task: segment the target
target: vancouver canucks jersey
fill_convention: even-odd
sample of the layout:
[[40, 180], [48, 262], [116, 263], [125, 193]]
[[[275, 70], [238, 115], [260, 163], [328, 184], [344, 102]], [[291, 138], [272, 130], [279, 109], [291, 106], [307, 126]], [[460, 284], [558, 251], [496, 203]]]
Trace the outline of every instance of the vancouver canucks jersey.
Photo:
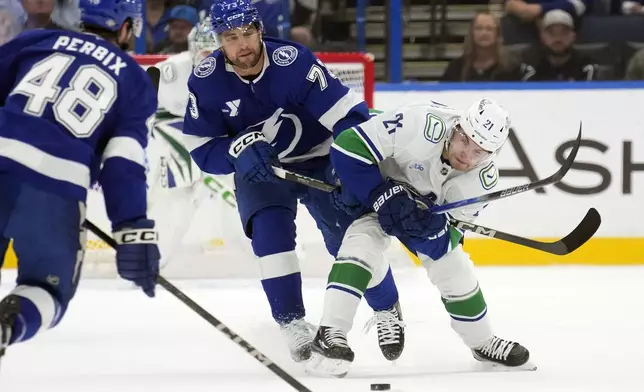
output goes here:
[[363, 122], [369, 118], [368, 108], [362, 97], [342, 84], [310, 50], [295, 43], [269, 38], [264, 38], [264, 64], [261, 73], [253, 80], [247, 80], [239, 76], [226, 61], [221, 51], [217, 51], [202, 61], [195, 69], [189, 80], [189, 101], [185, 116], [183, 130], [185, 143], [195, 161], [204, 172], [215, 174], [227, 174], [234, 171], [233, 165], [226, 159], [232, 138], [239, 133], [252, 129], [260, 131], [275, 148], [281, 162], [286, 166], [295, 168], [311, 164], [313, 158], [327, 156], [334, 136], [343, 130]]
[[99, 181], [104, 193], [109, 219], [115, 224], [146, 216], [146, 198], [145, 149], [157, 104], [156, 93], [149, 77], [135, 61], [118, 47], [95, 35], [66, 31], [36, 30], [20, 35], [0, 48], [0, 100], [3, 106], [0, 110], [0, 172], [9, 172], [27, 182], [61, 196], [85, 201], [88, 189], [95, 181]]
[[[498, 172], [492, 159], [488, 159], [469, 171], [463, 172], [453, 169], [442, 156], [447, 141], [451, 135], [451, 129], [460, 116], [460, 112], [428, 99], [427, 103], [408, 104], [387, 112], [379, 114], [368, 121], [344, 132], [336, 138], [331, 155], [333, 164], [344, 185], [365, 204], [369, 205], [371, 192], [387, 178], [407, 184], [421, 195], [429, 196], [437, 204], [443, 204], [479, 196], [492, 192], [498, 181]], [[459, 220], [474, 221], [483, 207], [476, 205], [451, 212], [450, 214]]]

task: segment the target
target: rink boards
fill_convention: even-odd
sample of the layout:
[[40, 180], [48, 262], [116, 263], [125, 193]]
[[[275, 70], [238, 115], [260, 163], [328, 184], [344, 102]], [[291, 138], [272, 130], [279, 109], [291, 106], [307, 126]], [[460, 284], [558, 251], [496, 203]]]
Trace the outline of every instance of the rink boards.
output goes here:
[[[526, 84], [486, 84], [483, 91], [480, 85], [459, 85], [452, 89], [442, 86], [417, 84], [377, 86], [375, 100], [377, 109], [388, 110], [405, 103], [433, 100], [456, 108], [464, 108], [483, 96], [494, 98], [510, 111], [514, 130], [497, 160], [501, 176], [498, 189], [518, 185], [548, 176], [559, 168], [577, 133], [579, 122], [583, 121], [583, 142], [575, 164], [561, 183], [543, 190], [510, 197], [491, 204], [483, 211], [477, 223], [504, 231], [542, 240], [552, 240], [565, 235], [576, 226], [590, 207], [596, 208], [602, 216], [602, 225], [594, 239], [569, 256], [555, 256], [495, 240], [468, 234], [465, 247], [477, 265], [524, 265], [577, 264], [611, 265], [620, 264], [644, 264], [644, 129], [641, 118], [641, 104], [644, 100], [644, 83], [624, 83], [560, 84], [533, 84], [534, 89], [525, 89]], [[246, 239], [239, 233], [239, 241], [222, 240], [224, 234], [231, 236], [225, 225], [220, 225], [209, 241], [217, 243], [231, 251]], [[299, 242], [321, 242], [312, 221], [298, 226]], [[11, 251], [6, 260], [7, 267], [15, 266], [15, 258]]]

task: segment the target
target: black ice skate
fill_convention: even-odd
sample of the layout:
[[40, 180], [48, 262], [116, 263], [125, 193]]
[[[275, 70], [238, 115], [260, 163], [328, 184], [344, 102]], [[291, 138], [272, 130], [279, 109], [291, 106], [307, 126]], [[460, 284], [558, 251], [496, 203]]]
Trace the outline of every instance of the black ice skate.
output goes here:
[[18, 297], [14, 295], [9, 295], [0, 302], [0, 360], [4, 355], [10, 339], [11, 339], [12, 329], [16, 315], [18, 315], [20, 310]]
[[296, 362], [300, 362], [309, 360], [311, 356], [311, 346], [313, 338], [313, 326], [303, 319], [296, 319], [287, 324], [281, 325], [280, 328], [285, 338], [286, 338], [292, 359]]
[[[483, 362], [490, 362], [509, 367], [520, 367], [527, 364], [530, 356], [529, 351], [524, 347], [518, 343], [506, 340], [493, 336], [488, 342], [479, 348], [472, 350], [474, 358]], [[534, 367], [530, 365], [529, 367]]]
[[382, 311], [376, 311], [371, 319], [367, 323], [364, 330], [367, 332], [375, 325], [377, 326], [378, 340], [381, 351], [384, 357], [388, 360], [393, 361], [399, 358], [403, 351], [405, 339], [405, 325], [403, 321], [399, 301], [392, 308]]
[[307, 373], [315, 375], [323, 376], [344, 377], [348, 372], [350, 366], [354, 359], [355, 355], [348, 344], [346, 334], [339, 328], [320, 326], [312, 344], [313, 358], [310, 364], [307, 365]]

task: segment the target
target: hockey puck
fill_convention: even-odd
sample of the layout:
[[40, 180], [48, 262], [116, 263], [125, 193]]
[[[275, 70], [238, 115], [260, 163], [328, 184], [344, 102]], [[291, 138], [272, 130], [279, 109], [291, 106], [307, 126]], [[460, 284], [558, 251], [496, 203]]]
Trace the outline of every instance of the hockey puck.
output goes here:
[[371, 384], [370, 389], [373, 391], [387, 391], [391, 389], [391, 386], [392, 385], [384, 383], [386, 384]]

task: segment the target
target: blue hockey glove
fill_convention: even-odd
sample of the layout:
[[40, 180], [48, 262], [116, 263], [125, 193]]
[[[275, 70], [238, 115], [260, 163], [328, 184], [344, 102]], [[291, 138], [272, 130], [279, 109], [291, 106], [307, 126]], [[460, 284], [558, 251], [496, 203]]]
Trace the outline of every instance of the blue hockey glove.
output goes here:
[[327, 182], [337, 186], [337, 187], [334, 191], [330, 193], [331, 201], [332, 205], [337, 209], [344, 212], [351, 217], [358, 217], [367, 212], [368, 208], [361, 203], [355, 196], [347, 191], [343, 191], [341, 187], [340, 181], [332, 167], [329, 167], [326, 173], [326, 177]]
[[378, 214], [378, 219], [381, 226], [386, 233], [393, 236], [433, 237], [446, 227], [446, 218], [444, 214], [432, 214], [426, 209], [420, 207], [403, 184], [395, 184], [392, 180], [387, 180], [372, 192], [370, 197], [373, 210]]
[[114, 238], [117, 243], [116, 252], [116, 260], [118, 273], [124, 279], [131, 281], [141, 288], [150, 297], [155, 297], [155, 288], [159, 272], [160, 252], [158, 246], [158, 232], [154, 229], [155, 223], [153, 220], [145, 219], [140, 219], [133, 222], [124, 223], [114, 230], [113, 234]]
[[241, 175], [244, 180], [252, 183], [259, 182], [278, 182], [279, 178], [275, 176], [271, 166], [280, 166], [275, 150], [267, 141], [262, 132], [253, 130], [239, 134], [235, 137], [230, 145], [228, 159], [234, 166], [237, 173]]

